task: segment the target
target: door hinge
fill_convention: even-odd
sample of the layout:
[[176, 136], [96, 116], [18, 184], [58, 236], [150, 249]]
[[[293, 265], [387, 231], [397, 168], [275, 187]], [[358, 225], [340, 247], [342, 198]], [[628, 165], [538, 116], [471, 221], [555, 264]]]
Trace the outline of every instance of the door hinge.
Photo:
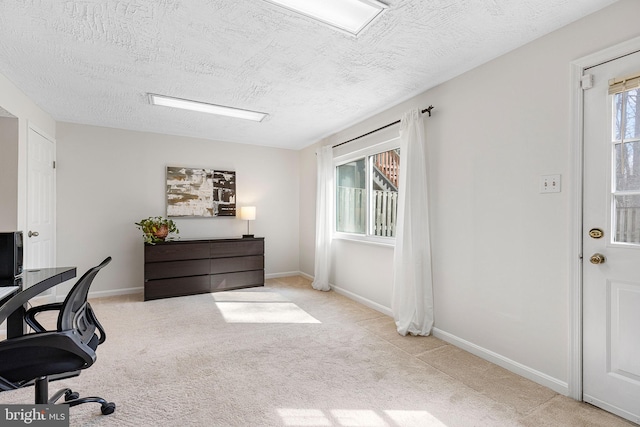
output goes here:
[[52, 163], [53, 169], [56, 169], [56, 161], [53, 161]]
[[580, 81], [581, 87], [584, 90], [591, 89], [593, 86], [594, 78], [592, 74], [586, 74], [582, 76]]

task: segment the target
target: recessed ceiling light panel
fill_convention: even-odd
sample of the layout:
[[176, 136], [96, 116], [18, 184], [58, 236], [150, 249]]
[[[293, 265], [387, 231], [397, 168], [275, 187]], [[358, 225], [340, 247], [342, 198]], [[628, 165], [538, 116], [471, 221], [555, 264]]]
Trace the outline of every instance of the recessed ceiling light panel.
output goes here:
[[307, 16], [350, 33], [356, 35], [362, 30], [387, 8], [388, 6], [375, 0], [264, 0], [269, 2]]
[[160, 95], [153, 94], [149, 94], [149, 99], [151, 104], [154, 105], [170, 107], [213, 114], [261, 122], [267, 115], [266, 113], [257, 112], [212, 104]]

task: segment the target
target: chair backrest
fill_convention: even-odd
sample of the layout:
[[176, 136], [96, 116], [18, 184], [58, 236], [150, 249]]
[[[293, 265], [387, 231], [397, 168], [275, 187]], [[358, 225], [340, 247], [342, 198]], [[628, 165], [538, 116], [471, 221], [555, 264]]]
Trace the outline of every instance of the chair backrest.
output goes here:
[[104, 267], [111, 262], [111, 257], [108, 257], [97, 266], [90, 269], [82, 276], [69, 292], [63, 304], [58, 317], [58, 330], [61, 331], [74, 329], [81, 337], [82, 343], [88, 343], [94, 335], [96, 327], [93, 315], [87, 301], [89, 288], [98, 272]]

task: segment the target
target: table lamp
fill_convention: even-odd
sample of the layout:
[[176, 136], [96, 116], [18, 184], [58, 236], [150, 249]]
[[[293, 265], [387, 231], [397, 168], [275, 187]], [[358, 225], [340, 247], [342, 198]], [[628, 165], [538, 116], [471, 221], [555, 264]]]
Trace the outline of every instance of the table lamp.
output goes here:
[[253, 234], [249, 234], [249, 225], [251, 221], [256, 219], [256, 206], [245, 206], [240, 208], [240, 218], [243, 220], [247, 220], [247, 233], [242, 236], [244, 238], [253, 238], [254, 236]]

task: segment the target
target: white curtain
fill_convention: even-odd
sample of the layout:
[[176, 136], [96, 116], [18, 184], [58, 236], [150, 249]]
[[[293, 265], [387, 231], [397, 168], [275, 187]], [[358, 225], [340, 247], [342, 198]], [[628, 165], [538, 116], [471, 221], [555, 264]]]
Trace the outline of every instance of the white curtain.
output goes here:
[[314, 280], [312, 284], [313, 289], [325, 291], [330, 291], [329, 278], [331, 263], [331, 242], [333, 230], [334, 202], [334, 181], [333, 158], [333, 149], [330, 144], [321, 148], [317, 153], [317, 190], [316, 213], [316, 234], [315, 257]]
[[402, 335], [430, 335], [434, 320], [428, 201], [428, 187], [426, 145], [423, 119], [419, 110], [412, 110], [403, 115], [400, 126], [400, 173], [398, 203], [398, 217], [394, 257], [392, 308], [398, 333]]

